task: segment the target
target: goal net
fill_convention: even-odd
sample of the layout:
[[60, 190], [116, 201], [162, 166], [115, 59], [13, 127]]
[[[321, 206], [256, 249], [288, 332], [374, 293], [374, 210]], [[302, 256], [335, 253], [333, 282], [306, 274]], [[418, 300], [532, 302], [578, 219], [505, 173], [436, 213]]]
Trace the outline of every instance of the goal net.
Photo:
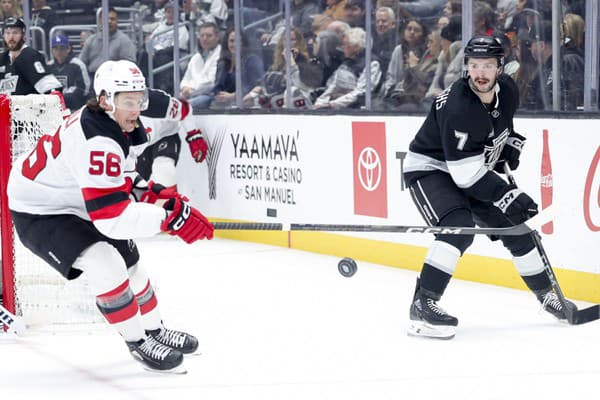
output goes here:
[[2, 298], [4, 306], [17, 315], [22, 316], [26, 324], [31, 328], [42, 328], [51, 326], [95, 323], [101, 321], [101, 315], [96, 309], [94, 296], [91, 295], [84, 275], [73, 281], [68, 281], [46, 263], [23, 246], [15, 233], [10, 215], [7, 194], [7, 184], [12, 162], [23, 153], [29, 153], [42, 135], [53, 135], [63, 120], [60, 99], [57, 95], [41, 95], [11, 96], [0, 93], [0, 227], [2, 250]]

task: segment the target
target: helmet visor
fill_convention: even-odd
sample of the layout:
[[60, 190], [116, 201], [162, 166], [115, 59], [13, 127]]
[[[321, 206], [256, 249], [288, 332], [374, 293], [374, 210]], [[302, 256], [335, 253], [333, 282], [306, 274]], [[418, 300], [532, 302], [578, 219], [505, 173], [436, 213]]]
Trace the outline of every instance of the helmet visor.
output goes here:
[[114, 103], [116, 108], [126, 111], [135, 112], [140, 112], [146, 110], [148, 107], [148, 94], [147, 89], [143, 91], [127, 92], [122, 92], [118, 93], [115, 97]]

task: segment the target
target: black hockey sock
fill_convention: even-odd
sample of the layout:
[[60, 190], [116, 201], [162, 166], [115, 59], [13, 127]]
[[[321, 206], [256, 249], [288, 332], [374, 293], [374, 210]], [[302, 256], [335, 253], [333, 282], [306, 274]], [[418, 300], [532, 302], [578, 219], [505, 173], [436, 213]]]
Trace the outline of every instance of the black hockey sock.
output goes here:
[[530, 290], [538, 296], [547, 292], [551, 290], [551, 283], [548, 277], [545, 272], [541, 272], [535, 275], [525, 276], [521, 276], [524, 281]]
[[428, 296], [438, 300], [443, 294], [452, 276], [451, 275], [436, 268], [426, 263], [425, 263], [421, 272], [420, 277], [420, 283], [421, 289], [427, 290], [428, 295], [434, 294], [437, 296]]

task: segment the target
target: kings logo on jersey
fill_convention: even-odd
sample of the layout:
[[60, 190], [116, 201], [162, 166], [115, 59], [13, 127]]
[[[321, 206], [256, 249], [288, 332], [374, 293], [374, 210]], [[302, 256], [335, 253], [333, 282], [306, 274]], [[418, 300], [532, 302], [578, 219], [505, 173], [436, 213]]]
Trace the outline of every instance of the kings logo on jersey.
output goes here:
[[8, 73], [5, 78], [5, 79], [0, 80], [0, 93], [13, 93], [15, 90], [17, 86], [18, 80], [18, 75], [12, 76]]
[[493, 169], [499, 158], [510, 133], [510, 131], [507, 127], [502, 133], [493, 139], [491, 145], [486, 145], [484, 148], [485, 164], [490, 170]]

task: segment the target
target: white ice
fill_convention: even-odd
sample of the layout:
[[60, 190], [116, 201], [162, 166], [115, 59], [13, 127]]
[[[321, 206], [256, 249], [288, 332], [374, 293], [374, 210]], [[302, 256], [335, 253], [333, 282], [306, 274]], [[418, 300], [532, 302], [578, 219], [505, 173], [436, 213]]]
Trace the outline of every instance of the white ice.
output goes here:
[[140, 251], [154, 281], [166, 325], [191, 332], [199, 338], [201, 355], [185, 357], [186, 375], [168, 375], [146, 372], [129, 354], [119, 336], [107, 327], [88, 332], [34, 333], [18, 338], [0, 333], [0, 399], [122, 400], [234, 399], [238, 400], [431, 399], [598, 399], [600, 375], [600, 321], [580, 326], [567, 326], [540, 312], [538, 303], [530, 293], [456, 280], [452, 280], [440, 305], [460, 319], [456, 339], [445, 341], [408, 337], [406, 333], [409, 306], [417, 273], [358, 261], [358, 272], [351, 278], [342, 277], [337, 270], [338, 258], [270, 246], [221, 239], [189, 245], [165, 237], [139, 242]]

